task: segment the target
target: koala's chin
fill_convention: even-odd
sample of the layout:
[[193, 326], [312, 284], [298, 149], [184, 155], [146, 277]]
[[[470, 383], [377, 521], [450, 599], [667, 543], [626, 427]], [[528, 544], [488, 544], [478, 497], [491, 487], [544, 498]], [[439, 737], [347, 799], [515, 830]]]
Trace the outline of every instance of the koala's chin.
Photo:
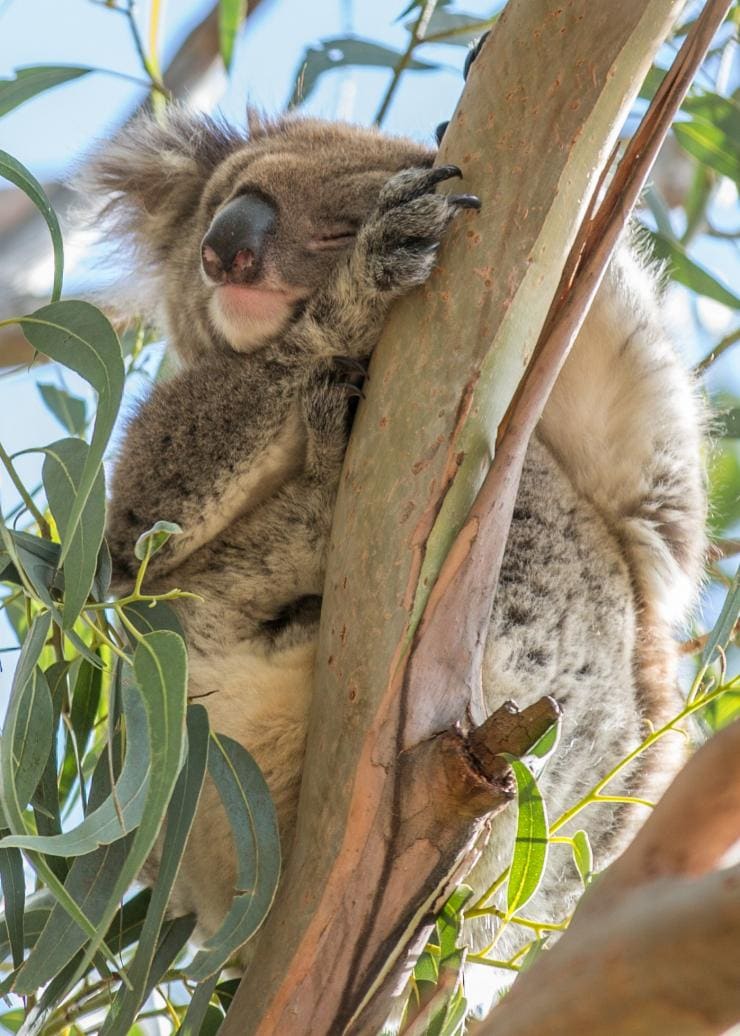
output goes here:
[[307, 297], [307, 292], [296, 288], [247, 285], [224, 285], [215, 289], [208, 306], [211, 323], [236, 352], [250, 352], [282, 333], [294, 316], [296, 305]]

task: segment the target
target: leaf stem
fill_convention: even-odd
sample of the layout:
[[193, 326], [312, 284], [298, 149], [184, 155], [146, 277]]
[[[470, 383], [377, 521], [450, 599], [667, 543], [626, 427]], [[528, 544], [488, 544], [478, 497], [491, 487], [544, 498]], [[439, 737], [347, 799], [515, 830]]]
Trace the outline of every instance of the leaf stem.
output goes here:
[[16, 489], [23, 501], [26, 508], [36, 521], [43, 538], [51, 541], [51, 530], [48, 522], [26, 489], [12, 462], [11, 458], [0, 442], [0, 459]]

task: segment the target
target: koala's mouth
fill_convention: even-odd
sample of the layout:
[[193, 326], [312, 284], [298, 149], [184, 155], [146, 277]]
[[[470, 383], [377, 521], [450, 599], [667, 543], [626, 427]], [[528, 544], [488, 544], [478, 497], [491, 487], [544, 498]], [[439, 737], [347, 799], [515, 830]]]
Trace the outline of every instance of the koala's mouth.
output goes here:
[[296, 305], [309, 295], [307, 290], [247, 285], [224, 284], [214, 290], [209, 307], [211, 318], [216, 326], [232, 347], [239, 351], [248, 351], [281, 331], [292, 318]]

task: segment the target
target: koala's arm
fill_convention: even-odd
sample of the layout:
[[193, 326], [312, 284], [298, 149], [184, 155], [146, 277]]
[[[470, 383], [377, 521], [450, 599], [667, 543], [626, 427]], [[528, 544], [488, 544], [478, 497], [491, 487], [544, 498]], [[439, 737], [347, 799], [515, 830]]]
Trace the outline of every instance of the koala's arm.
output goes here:
[[302, 357], [309, 361], [343, 356], [361, 359], [368, 357], [378, 337], [391, 301], [427, 281], [433, 267], [441, 239], [457, 213], [466, 208], [479, 208], [480, 204], [475, 196], [433, 193], [437, 184], [452, 177], [462, 175], [458, 167], [449, 165], [430, 169], [410, 169], [394, 175], [382, 189], [375, 210], [359, 231], [354, 248], [344, 263], [340, 263], [328, 285], [311, 298], [299, 320], [289, 329], [279, 347], [297, 361]]
[[130, 422], [114, 472], [107, 530], [116, 582], [123, 585], [133, 577], [139, 565], [133, 552], [137, 538], [159, 520], [177, 522], [182, 528], [151, 561], [149, 571], [155, 575], [169, 571], [228, 527], [237, 517], [257, 506], [302, 465], [305, 451], [304, 421], [296, 401], [297, 391], [292, 372], [279, 364], [223, 355], [188, 368], [155, 389]]

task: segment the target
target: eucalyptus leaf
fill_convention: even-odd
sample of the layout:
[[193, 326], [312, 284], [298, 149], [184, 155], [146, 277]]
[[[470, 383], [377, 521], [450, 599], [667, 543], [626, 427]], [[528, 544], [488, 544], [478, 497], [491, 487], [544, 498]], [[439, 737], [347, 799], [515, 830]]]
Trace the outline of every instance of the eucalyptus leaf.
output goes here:
[[50, 383], [38, 383], [37, 387], [46, 407], [52, 413], [68, 432], [74, 435], [83, 436], [86, 425], [86, 408], [85, 401]]
[[4, 920], [14, 968], [19, 968], [23, 960], [23, 953], [25, 944], [24, 933], [25, 883], [22, 857], [18, 849], [0, 849], [0, 884], [2, 888], [4, 911]]
[[63, 239], [58, 219], [41, 185], [26, 167], [7, 152], [0, 150], [0, 176], [6, 179], [22, 190], [30, 199], [42, 215], [47, 224], [51, 236], [54, 258], [54, 275], [51, 299], [54, 305], [61, 295], [64, 264]]
[[219, 971], [229, 959], [260, 927], [272, 904], [280, 873], [280, 845], [275, 809], [262, 773], [248, 752], [239, 744], [226, 736], [212, 734], [208, 757], [208, 769], [218, 789], [231, 826], [238, 860], [237, 894], [220, 928], [205, 944], [186, 970], [187, 976], [198, 983]]
[[90, 593], [98, 566], [98, 559], [103, 537], [105, 522], [105, 484], [102, 466], [96, 471], [91, 488], [81, 512], [76, 529], [70, 530], [71, 519], [91, 450], [85, 442], [77, 438], [66, 438], [58, 441], [45, 448], [45, 458], [42, 471], [42, 477], [49, 506], [67, 550], [64, 566], [64, 599], [62, 607], [63, 626], [68, 629], [73, 625]]
[[732, 179], [736, 184], [740, 184], [740, 153], [737, 143], [737, 139], [733, 139], [719, 127], [700, 119], [695, 119], [687, 123], [676, 123], [673, 127], [674, 135], [684, 149], [705, 165], [709, 166], [719, 173]]
[[[326, 72], [336, 68], [357, 67], [377, 67], [395, 69], [403, 57], [402, 52], [371, 41], [354, 37], [334, 37], [323, 40], [318, 47], [309, 47], [304, 54], [299, 66], [299, 70], [288, 106], [293, 107], [305, 102], [313, 91], [320, 77]], [[413, 58], [406, 65], [406, 69], [424, 71], [439, 68], [437, 64]]]
[[507, 886], [507, 914], [512, 915], [524, 906], [538, 889], [545, 869], [548, 852], [548, 825], [545, 804], [533, 775], [524, 763], [508, 754], [504, 754], [516, 777], [518, 812], [516, 837]]
[[718, 648], [725, 649], [740, 615], [740, 566], [734, 576], [731, 586], [728, 591], [719, 616], [702, 651], [701, 660], [701, 665], [707, 665], [711, 663]]
[[653, 252], [656, 258], [666, 261], [673, 279], [699, 294], [713, 299], [733, 309], [740, 309], [740, 298], [712, 276], [709, 272], [689, 257], [681, 244], [664, 237], [661, 233], [647, 230]]
[[[26, 696], [30, 693], [36, 698], [39, 677], [43, 678], [36, 664], [47, 638], [51, 621], [50, 612], [42, 612], [35, 617], [23, 646], [16, 669], [5, 723], [0, 740], [0, 796], [5, 822], [14, 837], [27, 834], [22, 799], [33, 782], [33, 774], [24, 773], [22, 787], [18, 788], [14, 758], [14, 749], [24, 728], [23, 718], [27, 707]], [[28, 861], [69, 916], [90, 938], [94, 937], [107, 956], [112, 957], [95, 927], [42, 855], [30, 850], [25, 853]], [[38, 764], [42, 752], [38, 752], [33, 761], [34, 769], [43, 770]], [[51, 738], [50, 728], [46, 737]]]
[[237, 34], [247, 15], [247, 0], [219, 0], [219, 50], [226, 69], [230, 70], [232, 61], [235, 42]]
[[593, 854], [587, 832], [583, 830], [577, 830], [572, 837], [572, 847], [574, 862], [585, 888], [591, 882], [593, 875]]
[[218, 978], [218, 972], [199, 983], [194, 992], [182, 1023], [177, 1031], [176, 1036], [201, 1036], [203, 1025]]
[[151, 976], [157, 943], [164, 920], [170, 896], [194, 818], [206, 771], [209, 736], [208, 717], [205, 709], [198, 705], [189, 707], [187, 721], [188, 743], [187, 758], [178, 778], [167, 813], [167, 821], [156, 881], [153, 888], [150, 904], [134, 958], [127, 970], [130, 984], [129, 988], [122, 986], [117, 993], [107, 1017], [100, 1031], [101, 1036], [125, 1036], [135, 1019], [137, 1012], [148, 996], [152, 985]]
[[151, 528], [146, 531], [137, 539], [134, 552], [137, 559], [141, 561], [148, 555], [152, 557], [162, 548], [173, 535], [182, 534], [182, 527], [176, 523], [160, 520], [155, 523]]
[[66, 535], [63, 539], [60, 562], [64, 562], [89, 497], [94, 487], [121, 401], [125, 374], [120, 344], [109, 321], [97, 308], [83, 301], [65, 300], [42, 308], [20, 321], [26, 337], [37, 350], [76, 372], [98, 392], [98, 404], [90, 445], [73, 504], [67, 519]]
[[0, 117], [37, 95], [56, 86], [77, 79], [93, 70], [88, 66], [63, 66], [35, 65], [16, 68], [13, 78], [0, 78]]

